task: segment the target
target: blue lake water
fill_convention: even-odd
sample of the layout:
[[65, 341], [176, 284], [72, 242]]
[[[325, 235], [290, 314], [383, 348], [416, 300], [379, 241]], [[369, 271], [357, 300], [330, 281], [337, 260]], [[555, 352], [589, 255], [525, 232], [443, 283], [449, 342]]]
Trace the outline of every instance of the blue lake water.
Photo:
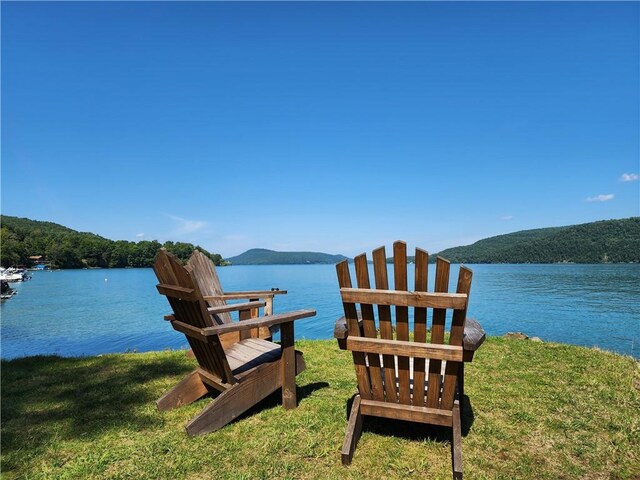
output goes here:
[[[175, 332], [162, 316], [170, 312], [168, 302], [155, 289], [156, 279], [152, 269], [112, 269], [108, 270], [74, 270], [47, 272], [33, 272], [33, 280], [15, 285], [19, 294], [1, 304], [1, 358], [8, 359], [27, 355], [52, 354], [75, 356], [119, 352], [186, 348], [187, 344], [182, 334]], [[474, 274], [468, 314], [478, 319], [489, 335], [500, 335], [510, 331], [520, 331], [544, 340], [594, 346], [640, 358], [640, 265], [470, 265]], [[296, 338], [323, 339], [332, 338], [334, 320], [343, 314], [333, 265], [279, 265], [275, 266], [235, 266], [217, 269], [225, 291], [279, 288], [290, 293], [275, 298], [275, 313], [304, 308], [317, 309], [317, 316], [295, 322]], [[452, 266], [452, 291], [457, 277], [457, 268]], [[434, 268], [430, 266], [430, 286], [433, 282]]]

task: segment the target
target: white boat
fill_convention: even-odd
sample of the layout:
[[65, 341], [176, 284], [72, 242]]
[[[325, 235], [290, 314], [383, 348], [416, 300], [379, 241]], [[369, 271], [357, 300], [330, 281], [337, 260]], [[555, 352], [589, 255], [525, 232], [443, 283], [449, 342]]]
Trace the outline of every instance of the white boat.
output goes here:
[[16, 282], [20, 282], [31, 278], [24, 269], [19, 269], [12, 267], [7, 268], [0, 268], [0, 281], [4, 280], [11, 283]]

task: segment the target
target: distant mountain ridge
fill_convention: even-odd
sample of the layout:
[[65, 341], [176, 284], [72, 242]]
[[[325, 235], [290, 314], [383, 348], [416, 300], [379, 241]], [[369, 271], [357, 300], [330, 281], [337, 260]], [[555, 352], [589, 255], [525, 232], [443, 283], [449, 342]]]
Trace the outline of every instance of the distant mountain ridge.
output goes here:
[[334, 255], [317, 252], [282, 252], [265, 249], [255, 248], [257, 249], [251, 249], [237, 256], [232, 257], [225, 259], [233, 265], [262, 265], [285, 264], [333, 264], [341, 261], [347, 257], [340, 255]]
[[478, 241], [471, 245], [446, 249], [436, 254], [455, 263], [640, 263], [640, 216], [625, 219], [600, 221], [563, 227], [555, 227], [521, 231], [492, 237]]
[[[432, 263], [438, 255], [454, 263], [623, 263], [640, 263], [640, 217], [632, 217], [626, 219], [606, 220], [576, 225], [525, 230], [487, 238], [478, 241], [471, 245], [448, 248], [430, 256]], [[334, 264], [348, 257], [314, 252], [280, 252], [264, 249], [251, 249], [238, 256], [226, 259], [234, 265], [303, 264]], [[415, 258], [410, 256], [406, 259], [411, 263]], [[392, 258], [388, 258], [387, 262], [392, 262]]]

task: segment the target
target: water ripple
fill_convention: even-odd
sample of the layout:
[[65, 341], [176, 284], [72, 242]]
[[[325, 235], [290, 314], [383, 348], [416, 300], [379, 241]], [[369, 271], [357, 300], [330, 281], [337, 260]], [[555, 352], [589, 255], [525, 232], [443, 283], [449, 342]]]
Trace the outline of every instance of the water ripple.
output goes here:
[[[115, 269], [44, 272], [34, 272], [33, 280], [17, 285], [18, 295], [3, 303], [0, 312], [1, 356], [8, 359], [26, 355], [51, 354], [74, 356], [116, 352], [186, 348], [184, 336], [175, 332], [162, 317], [170, 311], [168, 303], [155, 289], [156, 279], [151, 269]], [[544, 340], [598, 347], [640, 357], [640, 265], [473, 265], [474, 277], [468, 315], [478, 318], [489, 335], [500, 335], [509, 331], [521, 331]], [[289, 293], [275, 298], [275, 313], [306, 308], [316, 308], [318, 316], [296, 322], [296, 338], [331, 339], [335, 319], [343, 315], [334, 267], [330, 265], [296, 265], [292, 266], [237, 266], [217, 269], [226, 291], [279, 287]], [[452, 274], [450, 289], [454, 289], [457, 275]], [[430, 268], [430, 284], [433, 284], [434, 268]]]

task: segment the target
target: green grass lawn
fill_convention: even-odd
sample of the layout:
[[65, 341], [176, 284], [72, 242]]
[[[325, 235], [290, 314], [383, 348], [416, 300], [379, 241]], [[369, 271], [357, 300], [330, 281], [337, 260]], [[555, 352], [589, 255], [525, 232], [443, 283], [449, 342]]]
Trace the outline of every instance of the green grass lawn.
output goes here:
[[[296, 346], [306, 354], [307, 370], [298, 377], [298, 409], [283, 411], [278, 392], [219, 432], [193, 438], [187, 436], [183, 425], [211, 400], [207, 398], [185, 407], [164, 413], [156, 411], [154, 400], [194, 368], [194, 361], [180, 351], [79, 358], [35, 357], [2, 362], [1, 478], [26, 478], [270, 478], [451, 478], [449, 432], [430, 427], [367, 418], [351, 467], [341, 466], [339, 454], [346, 425], [347, 402], [355, 392], [355, 375], [349, 353], [338, 350], [335, 341], [299, 341]], [[463, 456], [465, 477], [495, 479], [533, 478], [640, 479], [640, 366], [633, 359], [601, 351], [557, 344], [489, 338], [466, 369], [467, 411], [463, 419]]]

